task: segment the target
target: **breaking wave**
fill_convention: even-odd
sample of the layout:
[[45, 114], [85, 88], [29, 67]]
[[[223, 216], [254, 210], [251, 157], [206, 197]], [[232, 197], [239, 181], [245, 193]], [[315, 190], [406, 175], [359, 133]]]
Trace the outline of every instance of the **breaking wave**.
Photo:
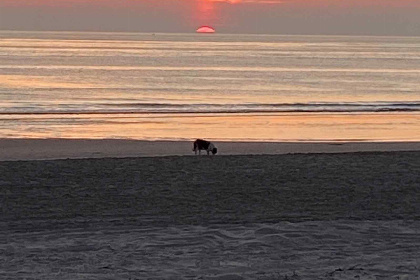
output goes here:
[[386, 112], [420, 112], [420, 102], [378, 102], [367, 103], [356, 102], [322, 103], [317, 103], [275, 103], [271, 104], [261, 103], [227, 104], [197, 103], [193, 104], [189, 103], [178, 104], [170, 103], [108, 103], [96, 104], [92, 107], [79, 106], [75, 104], [68, 104], [56, 107], [54, 110], [47, 106], [22, 107], [6, 108], [0, 109], [0, 114], [67, 114], [139, 114], [143, 113], [150, 114], [163, 114], [176, 113], [185, 114], [192, 113], [196, 114], [205, 113], [240, 113], [244, 114], [249, 113], [358, 113], [367, 112], [365, 113]]

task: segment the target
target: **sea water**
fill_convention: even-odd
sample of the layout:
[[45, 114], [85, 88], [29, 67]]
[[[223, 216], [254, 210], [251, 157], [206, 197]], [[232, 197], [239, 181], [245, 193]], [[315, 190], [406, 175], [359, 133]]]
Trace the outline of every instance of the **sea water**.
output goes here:
[[364, 140], [387, 141], [420, 141], [420, 37], [292, 36], [209, 34], [78, 33], [72, 32], [21, 32], [1, 31], [0, 36], [0, 138], [95, 138], [168, 139], [175, 140], [201, 137], [218, 140], [257, 141], [345, 141]]

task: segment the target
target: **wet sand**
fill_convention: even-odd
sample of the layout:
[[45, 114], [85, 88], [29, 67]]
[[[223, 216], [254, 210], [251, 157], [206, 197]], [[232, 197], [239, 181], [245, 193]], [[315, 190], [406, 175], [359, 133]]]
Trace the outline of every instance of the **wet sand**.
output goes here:
[[[27, 160], [62, 159], [89, 158], [99, 158], [114, 157], [118, 158], [131, 157], [143, 157], [176, 155], [180, 156], [193, 155], [192, 148], [192, 141], [149, 141], [114, 139], [103, 139], [99, 140], [89, 139], [0, 139], [0, 161]], [[341, 141], [331, 142], [226, 142], [214, 141], [219, 151], [219, 155], [248, 155], [306, 153], [335, 153], [358, 152], [399, 151], [420, 151], [420, 142], [345, 142]]]
[[2, 215], [0, 231], [5, 240], [0, 243], [0, 278], [5, 279], [294, 279], [418, 279], [420, 275], [420, 151], [406, 152], [377, 152], [334, 154], [233, 155], [211, 157], [177, 156], [0, 162], [0, 187], [2, 195]]

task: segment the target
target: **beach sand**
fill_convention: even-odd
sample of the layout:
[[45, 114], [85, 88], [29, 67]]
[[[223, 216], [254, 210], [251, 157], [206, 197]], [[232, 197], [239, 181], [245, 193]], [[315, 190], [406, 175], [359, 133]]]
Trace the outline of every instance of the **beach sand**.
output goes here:
[[[0, 161], [0, 186], [2, 197], [2, 213], [0, 223], [0, 279], [265, 279], [420, 279], [420, 151], [402, 152], [377, 152], [267, 155], [181, 156], [22, 161]], [[339, 145], [320, 144], [335, 150], [353, 146], [348, 144]], [[53, 157], [77, 157], [67, 152], [48, 154]], [[26, 153], [6, 157], [3, 150], [2, 159], [22, 159]], [[29, 158], [40, 159], [45, 157], [45, 149]], [[190, 143], [178, 143], [180, 147], [190, 148]], [[145, 156], [141, 148], [135, 156]], [[102, 145], [98, 150], [108, 146], [106, 141]], [[86, 157], [90, 154], [83, 153], [76, 156]], [[311, 152], [320, 152], [313, 146]], [[381, 144], [368, 144], [381, 148]], [[139, 148], [133, 143], [132, 150]], [[254, 153], [264, 153], [261, 149]]]

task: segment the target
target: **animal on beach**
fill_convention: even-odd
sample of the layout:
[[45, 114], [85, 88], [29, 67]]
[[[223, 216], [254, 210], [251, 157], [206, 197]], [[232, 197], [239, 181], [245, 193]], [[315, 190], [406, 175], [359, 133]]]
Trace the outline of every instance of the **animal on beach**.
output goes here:
[[217, 154], [217, 149], [214, 144], [208, 141], [202, 139], [198, 139], [194, 141], [193, 146], [193, 150], [197, 155], [197, 150], [200, 155], [201, 155], [201, 150], [205, 150], [209, 156], [210, 152], [214, 155]]

